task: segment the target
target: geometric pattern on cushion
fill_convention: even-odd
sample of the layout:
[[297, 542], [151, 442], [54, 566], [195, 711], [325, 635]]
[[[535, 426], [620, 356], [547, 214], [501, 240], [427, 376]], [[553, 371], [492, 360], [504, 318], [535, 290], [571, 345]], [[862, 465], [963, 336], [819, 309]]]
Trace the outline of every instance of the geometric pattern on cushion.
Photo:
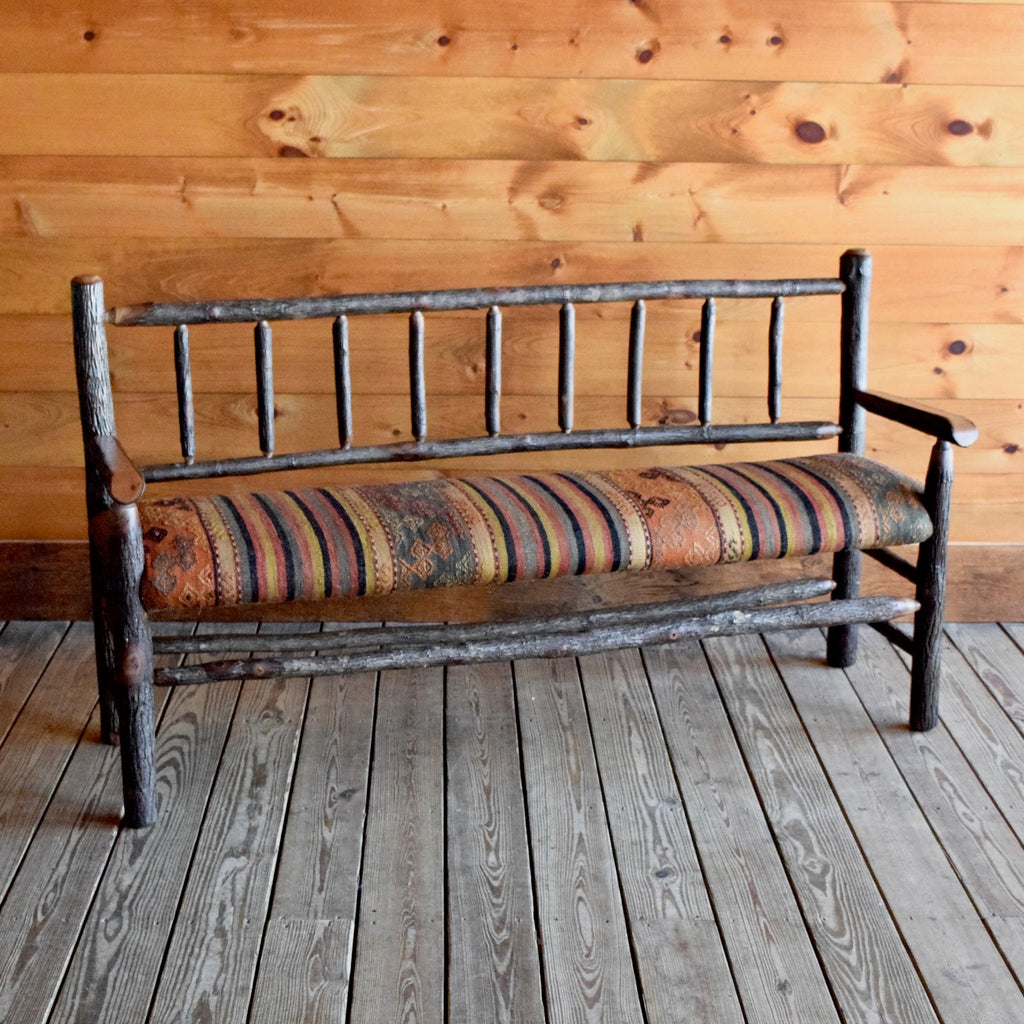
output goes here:
[[652, 568], [677, 568], [922, 542], [933, 530], [917, 483], [874, 461], [842, 453], [773, 461], [703, 466], [436, 479], [393, 484], [316, 488], [261, 493], [147, 500], [139, 502], [146, 563], [141, 597], [149, 610], [385, 594], [396, 590]]

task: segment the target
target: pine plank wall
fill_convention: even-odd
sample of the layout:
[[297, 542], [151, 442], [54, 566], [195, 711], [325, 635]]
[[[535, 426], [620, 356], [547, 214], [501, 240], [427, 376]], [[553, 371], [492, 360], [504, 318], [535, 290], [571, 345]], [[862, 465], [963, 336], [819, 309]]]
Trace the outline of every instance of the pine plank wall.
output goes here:
[[[957, 617], [1020, 618], [1024, 511], [1024, 4], [855, 0], [509, 0], [490, 4], [467, 0], [222, 0], [215, 4], [153, 0], [57, 4], [4, 0], [0, 14], [0, 593], [61, 613], [82, 589], [83, 487], [68, 315], [71, 275], [100, 273], [111, 305], [152, 299], [694, 276], [833, 274], [843, 248], [866, 245], [876, 256], [870, 384], [962, 412], [979, 422], [981, 441], [957, 457], [953, 564], [962, 588]], [[157, 429], [173, 408], [173, 373], [167, 332], [136, 332], [114, 363], [120, 426], [131, 448], [168, 456], [176, 431]], [[787, 319], [787, 412], [833, 414], [837, 344], [823, 324], [835, 308], [816, 300]], [[279, 343], [279, 437], [318, 439], [331, 399], [323, 390], [328, 348], [305, 328]], [[250, 373], [217, 348], [195, 358], [201, 430], [216, 449], [252, 443], [255, 410]], [[446, 429], [474, 417], [482, 367], [478, 325], [454, 318], [433, 328], [428, 387]], [[697, 310], [679, 309], [651, 344], [646, 400], [651, 418], [693, 416]], [[383, 437], [408, 417], [397, 391], [405, 374], [402, 331], [366, 342], [352, 369], [366, 409], [359, 440]], [[538, 344], [542, 326], [524, 322], [509, 341], [524, 363], [507, 377], [505, 416], [547, 430], [548, 406], [534, 397], [538, 378], [555, 371]], [[759, 391], [763, 325], [739, 323], [723, 336], [717, 402], [737, 409]], [[581, 339], [597, 357], [577, 385], [579, 421], [606, 408], [596, 396], [622, 349], [597, 318], [582, 318]], [[874, 454], [920, 476], [927, 445], [885, 425], [872, 424]]]

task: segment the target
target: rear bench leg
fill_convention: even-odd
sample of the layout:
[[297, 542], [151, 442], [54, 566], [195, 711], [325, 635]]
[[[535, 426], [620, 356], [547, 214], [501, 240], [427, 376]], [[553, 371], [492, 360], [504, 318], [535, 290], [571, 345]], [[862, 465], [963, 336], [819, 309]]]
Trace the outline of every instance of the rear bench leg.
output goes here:
[[139, 587], [144, 565], [141, 533], [136, 506], [114, 506], [94, 519], [90, 527], [101, 579], [97, 658], [98, 671], [109, 676], [100, 682], [101, 702], [112, 697], [120, 744], [125, 824], [134, 829], [153, 824], [157, 818], [154, 746], [154, 716], [152, 640], [148, 621], [141, 602]]
[[[833, 600], [850, 599], [859, 597], [862, 567], [862, 553], [858, 550], [836, 552], [833, 561], [833, 577], [836, 585], [832, 595]], [[845, 668], [853, 665], [857, 657], [858, 625], [840, 625], [829, 627], [827, 635], [827, 662], [831, 667]]]
[[919, 731], [929, 730], [938, 723], [942, 635], [947, 569], [947, 558], [953, 473], [952, 448], [950, 442], [938, 440], [933, 447], [925, 486], [924, 499], [933, 523], [933, 535], [919, 547], [916, 598], [921, 606], [914, 619], [910, 703], [910, 728]]

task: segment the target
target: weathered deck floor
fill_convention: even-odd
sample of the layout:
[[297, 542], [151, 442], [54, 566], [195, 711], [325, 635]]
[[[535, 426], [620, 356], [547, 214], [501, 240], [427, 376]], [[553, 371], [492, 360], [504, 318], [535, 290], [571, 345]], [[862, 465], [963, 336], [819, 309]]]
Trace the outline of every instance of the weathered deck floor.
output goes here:
[[147, 833], [120, 832], [117, 753], [98, 744], [90, 626], [10, 622], [0, 640], [0, 1021], [30, 1022], [418, 1022], [834, 1022], [1021, 1024], [1024, 1006], [1024, 627], [990, 625], [949, 627], [942, 726], [927, 736], [904, 727], [907, 675], [900, 656], [874, 633], [863, 635], [861, 663], [847, 672], [823, 668], [820, 633], [734, 639], [610, 656], [292, 683], [223, 684], [162, 694], [158, 740], [162, 819]]

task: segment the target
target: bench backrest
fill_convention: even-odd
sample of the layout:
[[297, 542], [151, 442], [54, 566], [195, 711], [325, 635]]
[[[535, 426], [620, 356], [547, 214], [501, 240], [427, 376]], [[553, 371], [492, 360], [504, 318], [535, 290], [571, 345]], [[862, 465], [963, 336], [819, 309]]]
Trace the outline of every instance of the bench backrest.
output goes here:
[[[116, 434], [106, 346], [106, 324], [173, 328], [181, 461], [142, 466], [146, 481], [162, 481], [374, 462], [412, 461], [503, 453], [593, 448], [627, 448], [671, 444], [721, 444], [757, 441], [803, 441], [839, 436], [842, 450], [863, 449], [863, 412], [853, 396], [865, 387], [870, 256], [861, 250], [846, 251], [835, 278], [689, 280], [386, 293], [267, 300], [167, 303], [104, 309], [102, 282], [97, 278], [76, 278], [72, 286], [76, 360], [84, 430], [87, 438]], [[192, 324], [253, 323], [259, 454], [231, 459], [197, 459], [189, 332]], [[323, 319], [332, 336], [338, 441], [335, 447], [284, 453], [275, 452], [273, 323], [300, 319]], [[350, 320], [398, 313], [408, 315], [411, 440], [389, 444], [353, 445], [349, 347]], [[785, 421], [782, 417], [782, 355], [785, 300], [791, 296], [842, 294], [840, 408], [835, 421]], [[423, 359], [429, 313], [480, 310], [486, 357], [480, 434], [467, 437], [430, 437]], [[702, 300], [698, 380], [698, 413], [696, 423], [644, 425], [641, 421], [641, 373], [648, 303], [683, 299]], [[557, 432], [504, 432], [501, 416], [502, 310], [530, 306], [549, 306], [557, 320], [558, 354]], [[765, 421], [758, 423], [717, 423], [713, 418], [716, 301], [723, 299], [770, 299]], [[590, 303], [630, 303], [628, 357], [623, 390], [625, 426], [574, 430], [574, 388], [576, 357], [575, 307]]]

